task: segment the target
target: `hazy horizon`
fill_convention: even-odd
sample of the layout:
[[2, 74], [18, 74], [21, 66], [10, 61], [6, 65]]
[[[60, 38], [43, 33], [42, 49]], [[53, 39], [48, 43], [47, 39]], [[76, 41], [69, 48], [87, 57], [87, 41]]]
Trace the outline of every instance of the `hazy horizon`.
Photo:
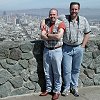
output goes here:
[[80, 3], [81, 4], [81, 8], [100, 8], [100, 0], [93, 0], [95, 1], [88, 0], [84, 1], [86, 0], [81, 1], [83, 0], [65, 0], [67, 1], [63, 0], [40, 0], [42, 1], [38, 0], [0, 0], [0, 11], [5, 10], [16, 10], [31, 9], [35, 9], [50, 8], [54, 7], [57, 8], [64, 8], [68, 9], [69, 7], [70, 2], [75, 1]]
[[[3, 13], [6, 12], [7, 15], [12, 15], [10, 14], [14, 15], [18, 14], [18, 15], [22, 14], [20, 15], [25, 14], [27, 14], [37, 16], [41, 17], [39, 16], [43, 17], [47, 17], [48, 15], [48, 11], [49, 13], [50, 8], [43, 8], [41, 9], [31, 9], [19, 10], [11, 11], [13, 10], [9, 11], [5, 11], [4, 9], [4, 11], [0, 11], [0, 15], [1, 15], [5, 14]], [[83, 7], [80, 11], [79, 15], [85, 16], [86, 18], [90, 20], [92, 19], [95, 20], [93, 19], [100, 20], [100, 9], [96, 9], [92, 8], [93, 9], [87, 8], [89, 9], [84, 8], [83, 10]], [[63, 14], [67, 15], [65, 14], [69, 14], [69, 9], [63, 8], [58, 8], [59, 15]]]
[[[7, 10], [9, 9], [3, 10], [0, 9], [0, 13], [1, 12], [7, 11], [5, 12], [14, 11], [18, 11], [31, 10], [41, 10], [48, 9], [48, 12], [51, 8], [50, 7], [46, 8], [47, 7], [43, 8], [29, 8], [17, 9], [13, 9], [9, 10], [11, 9]], [[88, 10], [100, 10], [100, 8], [81, 8], [80, 11], [81, 13], [81, 10], [85, 9]], [[61, 9], [68, 10], [69, 12], [69, 8], [65, 8], [57, 7], [57, 9]], [[56, 8], [56, 7], [55, 6], [55, 8]], [[86, 12], [87, 12], [87, 11], [86, 10]]]

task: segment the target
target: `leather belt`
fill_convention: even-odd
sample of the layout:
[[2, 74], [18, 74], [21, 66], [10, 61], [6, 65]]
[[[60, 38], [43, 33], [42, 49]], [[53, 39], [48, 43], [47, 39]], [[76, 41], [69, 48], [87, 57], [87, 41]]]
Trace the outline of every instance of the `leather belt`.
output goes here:
[[55, 47], [46, 47], [47, 49], [52, 50], [62, 47], [63, 46], [59, 46]]
[[76, 47], [82, 45], [82, 43], [77, 45], [73, 45], [65, 44], [64, 42], [64, 46], [65, 45], [73, 47]]

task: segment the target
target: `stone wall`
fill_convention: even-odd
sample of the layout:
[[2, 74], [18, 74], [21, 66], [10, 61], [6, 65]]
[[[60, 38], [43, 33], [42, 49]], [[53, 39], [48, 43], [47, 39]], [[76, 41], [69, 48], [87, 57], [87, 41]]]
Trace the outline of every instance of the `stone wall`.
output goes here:
[[[27, 42], [29, 41], [23, 42], [14, 42], [8, 41], [0, 43], [0, 96], [1, 98], [9, 96], [26, 94], [28, 93], [32, 93], [41, 91], [45, 89], [45, 84], [43, 68], [42, 60], [43, 46], [43, 42], [39, 40], [35, 41]], [[79, 86], [81, 87], [93, 85], [100, 85], [100, 43], [99, 39], [94, 39], [96, 40], [90, 40], [85, 50], [83, 62], [82, 63], [80, 77], [79, 82]]]
[[16, 95], [20, 95], [29, 93], [38, 92], [42, 90], [40, 89], [44, 89], [44, 76], [42, 62], [42, 57], [43, 43], [42, 41], [24, 42], [15, 42], [7, 41], [9, 42], [4, 42], [0, 43], [0, 96], [1, 98], [4, 97]]
[[85, 51], [82, 64], [81, 68], [80, 79], [79, 81], [80, 87], [87, 86], [96, 85], [100, 85], [100, 36], [96, 37], [92, 37], [94, 38], [90, 40], [87, 45]]

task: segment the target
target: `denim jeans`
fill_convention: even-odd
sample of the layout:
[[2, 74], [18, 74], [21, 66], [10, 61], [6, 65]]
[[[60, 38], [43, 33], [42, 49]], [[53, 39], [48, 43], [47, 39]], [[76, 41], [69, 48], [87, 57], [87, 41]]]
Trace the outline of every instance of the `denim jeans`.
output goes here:
[[45, 76], [46, 82], [46, 91], [51, 92], [53, 90], [54, 93], [57, 93], [61, 91], [61, 84], [62, 86], [61, 82], [62, 84], [61, 73], [61, 69], [62, 55], [62, 48], [58, 48], [53, 50], [50, 50], [46, 48], [44, 48], [43, 57], [43, 63]]
[[79, 87], [78, 86], [78, 81], [80, 70], [81, 63], [83, 58], [83, 54], [84, 48], [81, 47], [81, 45], [77, 46], [71, 46], [64, 44], [63, 49], [63, 64], [62, 62], [63, 66], [63, 78], [64, 84], [63, 88], [67, 90], [71, 89], [70, 88], [70, 87], [75, 88]]

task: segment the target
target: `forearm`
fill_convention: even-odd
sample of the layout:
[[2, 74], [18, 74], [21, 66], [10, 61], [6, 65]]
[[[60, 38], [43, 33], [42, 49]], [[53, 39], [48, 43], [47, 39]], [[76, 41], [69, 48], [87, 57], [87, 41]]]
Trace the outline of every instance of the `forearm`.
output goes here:
[[44, 30], [43, 32], [42, 30], [41, 39], [46, 40], [48, 40], [47, 34]]
[[60, 39], [58, 34], [49, 34], [47, 35], [49, 40], [59, 40]]
[[82, 47], [85, 47], [89, 39], [89, 34], [85, 34], [82, 44]]
[[47, 34], [48, 38], [51, 40], [60, 40], [63, 36], [64, 31], [61, 27], [58, 31], [58, 33], [51, 34]]
[[42, 20], [40, 24], [40, 28], [42, 31], [45, 27], [45, 20]]
[[42, 34], [41, 39], [46, 40], [48, 40], [48, 37], [44, 35], [44, 37]]

